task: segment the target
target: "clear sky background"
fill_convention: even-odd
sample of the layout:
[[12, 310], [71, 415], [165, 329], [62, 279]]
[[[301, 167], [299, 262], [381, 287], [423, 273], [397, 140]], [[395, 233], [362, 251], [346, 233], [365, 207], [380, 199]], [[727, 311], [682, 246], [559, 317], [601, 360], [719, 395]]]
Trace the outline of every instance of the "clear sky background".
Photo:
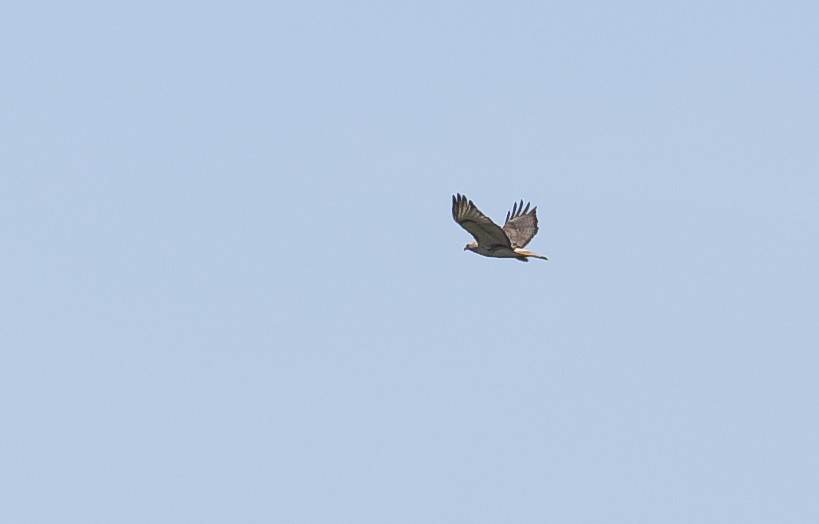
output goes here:
[[[814, 2], [685, 2], [10, 2], [1, 16], [0, 333], [0, 522], [477, 523], [572, 522], [683, 523], [819, 522], [819, 5]], [[538, 206], [541, 230], [530, 246], [550, 261], [493, 260], [461, 250], [471, 237], [451, 220], [451, 194], [465, 193], [496, 221], [521, 197]]]

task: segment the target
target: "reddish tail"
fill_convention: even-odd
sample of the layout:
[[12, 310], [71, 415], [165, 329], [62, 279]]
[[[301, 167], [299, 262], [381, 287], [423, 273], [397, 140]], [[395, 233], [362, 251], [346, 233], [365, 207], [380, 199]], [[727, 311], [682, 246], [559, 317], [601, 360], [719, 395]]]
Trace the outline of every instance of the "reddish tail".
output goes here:
[[522, 256], [517, 259], [524, 261], [529, 261], [524, 257], [530, 257], [537, 258], [545, 260], [548, 260], [548, 258], [533, 252], [518, 248], [513, 250], [517, 253]]

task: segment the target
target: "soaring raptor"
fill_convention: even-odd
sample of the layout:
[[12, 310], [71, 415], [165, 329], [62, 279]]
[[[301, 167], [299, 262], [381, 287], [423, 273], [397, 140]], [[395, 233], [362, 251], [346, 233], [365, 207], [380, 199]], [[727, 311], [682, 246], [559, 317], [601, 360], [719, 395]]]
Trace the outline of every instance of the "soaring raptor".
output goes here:
[[463, 250], [469, 250], [484, 256], [500, 258], [513, 258], [528, 263], [528, 256], [548, 261], [547, 257], [523, 249], [538, 232], [538, 222], [536, 214], [537, 206], [530, 210], [530, 202], [523, 208], [523, 200], [514, 204], [512, 210], [507, 213], [506, 220], [502, 228], [487, 217], [465, 196], [458, 194], [452, 196], [452, 209], [453, 219], [474, 237], [475, 241], [466, 245]]

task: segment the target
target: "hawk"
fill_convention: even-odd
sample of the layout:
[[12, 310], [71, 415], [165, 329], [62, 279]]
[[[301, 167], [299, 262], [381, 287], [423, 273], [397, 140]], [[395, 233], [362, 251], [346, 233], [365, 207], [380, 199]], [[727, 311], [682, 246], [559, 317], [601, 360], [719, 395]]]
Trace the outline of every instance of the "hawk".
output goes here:
[[463, 250], [469, 250], [484, 256], [500, 258], [513, 258], [528, 263], [528, 256], [548, 261], [547, 257], [523, 249], [538, 232], [538, 222], [536, 214], [537, 206], [530, 210], [530, 202], [523, 208], [523, 200], [514, 204], [512, 210], [507, 213], [506, 220], [502, 228], [487, 217], [465, 196], [458, 194], [452, 196], [452, 209], [453, 219], [474, 237], [475, 241], [466, 245]]

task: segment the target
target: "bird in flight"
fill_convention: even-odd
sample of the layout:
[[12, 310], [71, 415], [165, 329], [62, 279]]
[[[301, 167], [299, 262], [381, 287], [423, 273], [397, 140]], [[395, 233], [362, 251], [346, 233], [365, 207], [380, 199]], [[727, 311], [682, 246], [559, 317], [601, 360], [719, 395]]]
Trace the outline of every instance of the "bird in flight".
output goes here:
[[466, 245], [463, 250], [469, 250], [484, 256], [500, 258], [513, 258], [528, 263], [528, 256], [548, 261], [547, 257], [523, 249], [538, 232], [538, 222], [536, 214], [537, 207], [530, 209], [530, 202], [523, 208], [523, 200], [514, 204], [512, 210], [507, 213], [506, 220], [502, 228], [487, 217], [464, 195], [457, 194], [452, 196], [452, 209], [453, 219], [474, 237], [475, 241]]

